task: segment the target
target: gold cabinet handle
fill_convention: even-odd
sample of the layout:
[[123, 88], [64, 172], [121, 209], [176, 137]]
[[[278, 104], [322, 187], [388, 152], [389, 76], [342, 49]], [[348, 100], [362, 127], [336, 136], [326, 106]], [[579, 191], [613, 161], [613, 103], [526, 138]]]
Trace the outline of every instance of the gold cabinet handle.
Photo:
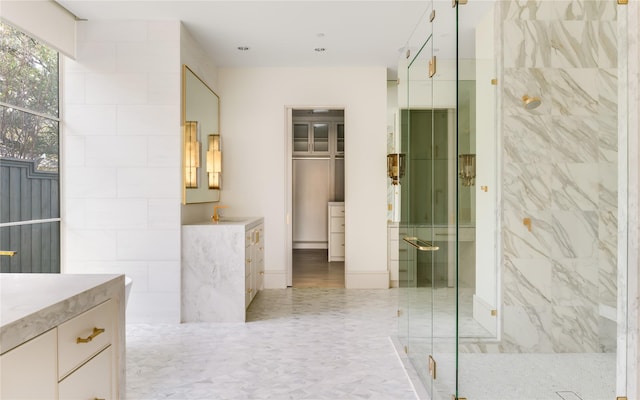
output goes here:
[[425, 241], [416, 237], [403, 237], [403, 240], [411, 245], [421, 251], [434, 251], [439, 250], [439, 246], [435, 246], [430, 242]]
[[104, 328], [100, 328], [94, 327], [93, 329], [93, 333], [86, 338], [77, 337], [76, 342], [77, 343], [87, 343], [91, 342], [94, 338], [106, 331], [105, 330]]
[[17, 253], [17, 251], [0, 251], [0, 256], [8, 256], [12, 257], [16, 255]]
[[264, 271], [260, 271], [260, 275], [264, 275]]

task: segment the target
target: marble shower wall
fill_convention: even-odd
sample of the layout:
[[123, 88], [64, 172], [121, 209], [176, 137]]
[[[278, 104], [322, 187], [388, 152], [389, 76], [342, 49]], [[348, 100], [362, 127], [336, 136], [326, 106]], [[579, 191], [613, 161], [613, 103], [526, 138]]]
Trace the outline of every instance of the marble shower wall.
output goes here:
[[[503, 221], [503, 339], [499, 351], [528, 352], [594, 352], [615, 351], [615, 325], [600, 316], [600, 308], [616, 306], [617, 126], [617, 77], [616, 0], [581, 1], [514, 0], [499, 2], [498, 14], [501, 20], [503, 57], [502, 95], [503, 103]], [[539, 96], [543, 102], [535, 110], [524, 110], [523, 95]], [[522, 223], [525, 218], [531, 219], [531, 230]]]

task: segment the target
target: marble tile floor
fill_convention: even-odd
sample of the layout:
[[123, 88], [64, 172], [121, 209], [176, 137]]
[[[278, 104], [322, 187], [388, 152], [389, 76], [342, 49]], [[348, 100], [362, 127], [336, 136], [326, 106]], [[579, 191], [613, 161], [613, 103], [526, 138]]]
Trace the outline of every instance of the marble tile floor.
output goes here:
[[249, 308], [246, 323], [206, 324], [127, 324], [127, 400], [162, 399], [390, 399], [396, 400], [417, 399], [416, 394], [390, 339], [396, 336], [397, 290], [352, 290], [328, 288], [265, 290], [258, 294]]
[[[411, 362], [401, 349], [397, 338], [398, 324], [396, 312], [401, 290], [351, 290], [331, 288], [291, 288], [282, 290], [264, 290], [257, 295], [247, 313], [247, 323], [139, 324], [127, 324], [127, 400], [163, 399], [378, 399], [383, 400], [428, 399], [427, 391], [418, 379], [416, 370], [426, 370], [425, 357], [416, 357]], [[612, 398], [615, 384], [615, 353], [561, 354], [500, 354], [462, 353], [460, 357], [459, 377], [461, 384], [459, 395], [472, 400], [564, 400], [607, 400]], [[439, 382], [433, 400], [449, 400], [453, 385], [454, 357], [441, 354], [438, 361]]]
[[[459, 355], [457, 371], [455, 367], [455, 354], [441, 352], [434, 355], [436, 359], [438, 376], [431, 395], [432, 400], [450, 400], [455, 388], [455, 376], [457, 372], [459, 381], [458, 396], [473, 400], [608, 400], [615, 399], [616, 369], [616, 353], [547, 353], [543, 354], [523, 353], [504, 353], [498, 354], [476, 353], [463, 353]], [[430, 353], [430, 345], [424, 345], [422, 350], [413, 342], [414, 355], [401, 357], [409, 374], [422, 398], [427, 397], [428, 390], [418, 384], [418, 370], [425, 380], [428, 369], [427, 359], [419, 355]]]

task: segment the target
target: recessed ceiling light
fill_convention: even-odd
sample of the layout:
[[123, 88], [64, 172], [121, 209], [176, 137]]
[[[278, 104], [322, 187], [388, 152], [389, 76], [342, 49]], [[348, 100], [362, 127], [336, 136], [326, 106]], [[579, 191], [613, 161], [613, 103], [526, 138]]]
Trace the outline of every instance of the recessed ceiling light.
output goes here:
[[249, 49], [249, 47], [247, 46], [238, 46], [237, 49], [241, 51], [248, 51]]
[[322, 47], [318, 47], [314, 49], [317, 52], [322, 52], [326, 51], [326, 49]]

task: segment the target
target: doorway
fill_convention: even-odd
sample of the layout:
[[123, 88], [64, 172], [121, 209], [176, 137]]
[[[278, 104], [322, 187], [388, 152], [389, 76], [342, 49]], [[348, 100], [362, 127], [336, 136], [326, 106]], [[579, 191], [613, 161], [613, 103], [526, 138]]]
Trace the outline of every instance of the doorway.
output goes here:
[[290, 239], [287, 251], [290, 256], [289, 279], [288, 285], [298, 288], [319, 287], [344, 288], [344, 234], [345, 230], [344, 207], [344, 109], [316, 108], [314, 109], [290, 109], [289, 132], [287, 143], [289, 158], [289, 173], [290, 225]]

